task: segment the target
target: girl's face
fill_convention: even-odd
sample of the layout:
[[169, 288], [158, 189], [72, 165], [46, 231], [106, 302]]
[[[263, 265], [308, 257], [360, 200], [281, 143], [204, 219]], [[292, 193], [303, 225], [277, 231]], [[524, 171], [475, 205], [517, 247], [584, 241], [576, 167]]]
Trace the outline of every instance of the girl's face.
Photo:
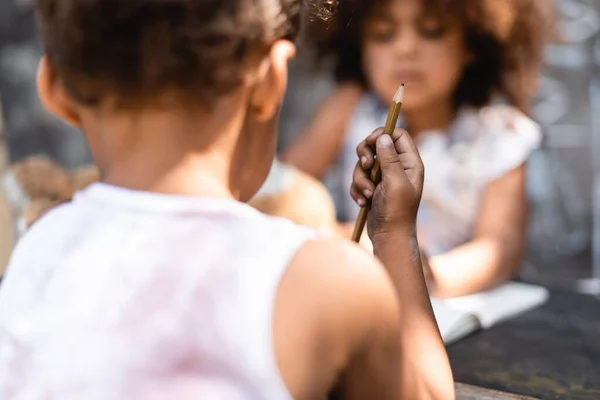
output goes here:
[[370, 86], [383, 101], [390, 102], [395, 92], [402, 82], [406, 82], [406, 100], [402, 108], [407, 113], [418, 112], [441, 102], [451, 102], [454, 91], [458, 84], [469, 57], [465, 46], [463, 33], [459, 26], [453, 24], [442, 16], [428, 14], [421, 4], [422, 0], [396, 0], [381, 8], [366, 22], [363, 38], [363, 69]]

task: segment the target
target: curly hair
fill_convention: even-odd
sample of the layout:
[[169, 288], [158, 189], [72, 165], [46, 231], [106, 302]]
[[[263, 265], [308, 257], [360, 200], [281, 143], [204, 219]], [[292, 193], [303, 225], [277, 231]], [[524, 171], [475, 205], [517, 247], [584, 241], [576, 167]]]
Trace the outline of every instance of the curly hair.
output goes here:
[[123, 102], [134, 103], [147, 100], [161, 91], [173, 90], [210, 104], [212, 99], [227, 93], [244, 82], [249, 67], [268, 51], [269, 47], [277, 40], [285, 38], [293, 40], [299, 29], [300, 22], [301, 0], [37, 0], [38, 24], [45, 53], [62, 83], [77, 100], [88, 105], [93, 105], [108, 95], [115, 95]]
[[[554, 22], [554, 8], [552, 0], [422, 0], [425, 11], [444, 19], [448, 19], [464, 28], [467, 49], [474, 57], [474, 62], [466, 68], [454, 94], [454, 104], [457, 108], [463, 105], [484, 106], [496, 95], [502, 96], [515, 106], [527, 113], [529, 109], [529, 104], [535, 92], [539, 70], [543, 62], [547, 43], [556, 38]], [[335, 78], [340, 82], [345, 81], [358, 82], [368, 90], [369, 86], [362, 68], [362, 36], [365, 24], [378, 8], [387, 6], [391, 0], [348, 0], [338, 3], [333, 19], [325, 24], [315, 20], [310, 31], [310, 39], [315, 45], [320, 58], [333, 59]]]

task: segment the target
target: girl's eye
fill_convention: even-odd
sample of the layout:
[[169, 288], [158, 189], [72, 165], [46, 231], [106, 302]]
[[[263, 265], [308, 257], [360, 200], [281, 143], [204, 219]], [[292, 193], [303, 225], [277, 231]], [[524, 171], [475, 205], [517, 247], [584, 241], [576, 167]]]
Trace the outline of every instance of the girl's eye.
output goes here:
[[394, 24], [386, 22], [375, 22], [368, 25], [365, 37], [369, 40], [381, 43], [385, 43], [391, 41], [394, 37], [396, 33], [396, 28]]
[[419, 35], [425, 39], [435, 40], [444, 37], [447, 31], [447, 26], [439, 18], [431, 17], [424, 17], [419, 20], [417, 24], [417, 28]]

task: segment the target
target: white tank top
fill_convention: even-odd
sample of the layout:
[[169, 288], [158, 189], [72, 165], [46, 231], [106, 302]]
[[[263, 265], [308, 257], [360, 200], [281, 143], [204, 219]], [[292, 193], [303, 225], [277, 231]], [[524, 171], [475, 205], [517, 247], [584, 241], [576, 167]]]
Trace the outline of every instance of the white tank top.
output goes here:
[[73, 202], [51, 212], [26, 233], [17, 247], [0, 291], [0, 399], [26, 400], [41, 399], [47, 400], [262, 399], [282, 400], [292, 398], [278, 372], [272, 337], [272, 317], [277, 288], [286, 268], [301, 246], [313, 237], [313, 233], [284, 220], [264, 216], [248, 206], [234, 201], [202, 199], [138, 192], [96, 183], [77, 195]]

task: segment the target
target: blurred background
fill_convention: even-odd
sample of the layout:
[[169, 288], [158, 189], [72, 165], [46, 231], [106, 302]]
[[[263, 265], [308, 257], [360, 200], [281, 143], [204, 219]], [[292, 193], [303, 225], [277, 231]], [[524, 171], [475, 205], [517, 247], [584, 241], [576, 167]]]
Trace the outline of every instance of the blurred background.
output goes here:
[[[520, 271], [525, 280], [559, 288], [582, 288], [581, 281], [593, 277], [593, 238], [597, 241], [596, 248], [600, 250], [600, 140], [600, 0], [559, 0], [561, 43], [547, 49], [547, 65], [541, 77], [539, 91], [533, 110], [533, 118], [542, 125], [545, 135], [543, 146], [529, 162], [529, 194], [532, 206], [527, 261]], [[334, 87], [326, 67], [315, 76], [310, 67], [310, 54], [300, 52], [292, 69], [290, 89], [282, 120], [280, 148], [285, 148], [310, 119], [321, 102]], [[596, 261], [600, 266], [600, 251]], [[599, 220], [594, 224], [595, 215]]]
[[[594, 252], [600, 275], [600, 0], [559, 0], [562, 44], [548, 47], [547, 62], [532, 116], [543, 126], [545, 133], [544, 145], [529, 162], [529, 193], [532, 204], [527, 261], [520, 274], [527, 280], [557, 287], [582, 288], [581, 281], [594, 277]], [[35, 91], [35, 73], [41, 51], [36, 35], [32, 0], [0, 0], [0, 96], [2, 116], [0, 151], [0, 175], [8, 165], [29, 155], [42, 153], [48, 155], [70, 170], [90, 163], [91, 159], [82, 136], [47, 114], [40, 105]], [[335, 88], [327, 66], [315, 71], [309, 64], [310, 55], [301, 48], [291, 68], [290, 86], [282, 115], [280, 149], [285, 148], [306, 125], [321, 102]], [[4, 199], [0, 195], [0, 271], [5, 264], [13, 243], [14, 222]]]

